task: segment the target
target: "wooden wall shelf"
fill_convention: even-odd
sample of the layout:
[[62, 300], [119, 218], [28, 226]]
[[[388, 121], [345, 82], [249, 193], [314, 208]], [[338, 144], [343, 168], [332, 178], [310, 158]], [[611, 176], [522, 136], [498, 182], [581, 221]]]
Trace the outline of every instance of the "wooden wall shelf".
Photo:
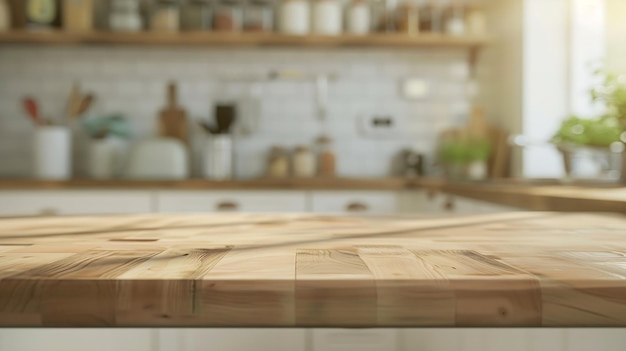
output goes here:
[[166, 34], [146, 32], [136, 33], [122, 33], [96, 32], [76, 34], [59, 31], [39, 32], [11, 31], [0, 34], [0, 44], [61, 45], [147, 45], [151, 46], [166, 45], [196, 46], [259, 47], [373, 47], [411, 48], [430, 47], [468, 49], [475, 50], [488, 43], [488, 38], [484, 37], [454, 36], [431, 34], [420, 34], [412, 36], [404, 34], [373, 34], [365, 36], [346, 35], [334, 36], [297, 36], [269, 33], [224, 33], [206, 32]]

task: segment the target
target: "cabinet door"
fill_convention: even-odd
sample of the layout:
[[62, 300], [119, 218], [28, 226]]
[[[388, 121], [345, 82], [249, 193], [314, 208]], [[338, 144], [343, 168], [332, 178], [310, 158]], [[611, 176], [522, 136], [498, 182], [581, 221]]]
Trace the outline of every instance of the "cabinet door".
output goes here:
[[149, 329], [0, 329], [0, 350], [15, 351], [39, 351], [43, 350], [54, 351], [155, 351], [155, 339], [152, 334], [156, 332]]
[[352, 330], [348, 329], [313, 329], [312, 334], [313, 346], [312, 351], [349, 351], [353, 350], [368, 351], [398, 351], [397, 340], [397, 331], [393, 329], [356, 329]]
[[167, 213], [194, 212], [307, 212], [307, 197], [305, 192], [293, 191], [161, 191], [157, 193], [156, 200], [158, 212]]
[[0, 192], [0, 214], [5, 215], [56, 215], [118, 214], [145, 213], [151, 212], [152, 194], [148, 191], [104, 190], [45, 190], [39, 191], [29, 190], [19, 191], [6, 191]]
[[311, 195], [312, 211], [316, 213], [358, 213], [381, 214], [389, 214], [398, 212], [400, 208], [397, 193], [390, 191], [313, 191]]
[[183, 351], [204, 351], [208, 350], [231, 351], [246, 351], [250, 350], [261, 351], [306, 351], [306, 331], [302, 329], [234, 329], [228, 328], [210, 329], [163, 329], [159, 330], [159, 350], [166, 351], [172, 350]]

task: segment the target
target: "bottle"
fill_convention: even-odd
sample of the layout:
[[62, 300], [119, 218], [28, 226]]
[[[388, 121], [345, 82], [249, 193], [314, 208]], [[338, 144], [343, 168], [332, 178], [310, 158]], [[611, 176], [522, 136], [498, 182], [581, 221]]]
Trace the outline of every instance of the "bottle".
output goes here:
[[292, 157], [293, 171], [293, 175], [296, 177], [314, 177], [316, 173], [315, 157], [314, 156], [310, 149], [304, 146], [296, 147]]
[[271, 178], [284, 178], [288, 177], [289, 173], [289, 164], [287, 156], [283, 148], [279, 146], [274, 146], [270, 151], [270, 153], [268, 161], [267, 176]]
[[93, 20], [94, 0], [63, 0], [63, 26], [66, 31], [81, 32], [91, 31], [93, 28]]
[[353, 0], [350, 4], [347, 10], [346, 17], [347, 28], [347, 32], [351, 34], [361, 35], [366, 34], [370, 32], [371, 24], [371, 11], [370, 7], [366, 1], [362, 0]]
[[183, 7], [181, 11], [181, 29], [188, 31], [193, 31], [210, 30], [212, 26], [212, 12], [208, 0], [189, 0]]
[[55, 0], [25, 0], [25, 7], [26, 27], [33, 29], [51, 29], [60, 26], [61, 19], [60, 18], [59, 3]]
[[9, 30], [11, 26], [10, 10], [6, 0], [0, 0], [0, 32]]
[[139, 10], [139, 2], [136, 0], [112, 0], [111, 5], [109, 19], [109, 27], [111, 31], [132, 32], [140, 31], [142, 28], [142, 20]]
[[316, 34], [327, 35], [336, 35], [341, 34], [342, 28], [342, 8], [340, 3], [336, 0], [315, 0], [313, 6], [312, 32]]
[[284, 0], [280, 6], [279, 11], [279, 19], [278, 23], [280, 32], [293, 35], [305, 35], [309, 33], [310, 29], [310, 8], [308, 2], [305, 0]]
[[180, 28], [180, 9], [176, 1], [168, 0], [159, 0], [154, 6], [151, 17], [150, 28], [152, 31], [165, 32], [177, 32]]
[[318, 140], [319, 147], [318, 162], [318, 175], [324, 177], [331, 177], [336, 175], [336, 157], [332, 147], [332, 139], [325, 137], [320, 137]]

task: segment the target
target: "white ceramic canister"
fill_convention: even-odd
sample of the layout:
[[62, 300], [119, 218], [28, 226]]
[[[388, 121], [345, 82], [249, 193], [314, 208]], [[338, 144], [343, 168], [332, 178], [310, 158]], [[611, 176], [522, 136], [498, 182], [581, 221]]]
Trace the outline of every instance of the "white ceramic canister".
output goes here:
[[72, 142], [70, 129], [62, 126], [40, 126], [36, 128], [34, 136], [34, 159], [34, 177], [40, 179], [44, 179], [65, 180], [71, 178], [72, 162]]
[[125, 141], [121, 139], [113, 137], [108, 137], [106, 138], [93, 140], [90, 142], [88, 163], [88, 172], [90, 177], [97, 179], [111, 179], [119, 176], [123, 173], [124, 160], [127, 148], [127, 145]]
[[226, 134], [221, 135], [212, 135], [207, 139], [204, 150], [204, 165], [203, 173], [206, 178], [217, 180], [228, 180], [233, 178], [233, 141], [231, 136]]
[[353, 0], [349, 6], [346, 12], [346, 28], [347, 32], [351, 34], [362, 35], [366, 34], [370, 32], [371, 24], [371, 10], [369, 5], [366, 1], [362, 0]]
[[339, 35], [342, 31], [342, 4], [337, 0], [315, 0], [313, 4], [312, 17], [312, 32], [316, 34], [325, 35]]
[[310, 31], [310, 10], [309, 3], [304, 0], [286, 0], [281, 3], [279, 10], [279, 29], [281, 33], [296, 35], [307, 35]]

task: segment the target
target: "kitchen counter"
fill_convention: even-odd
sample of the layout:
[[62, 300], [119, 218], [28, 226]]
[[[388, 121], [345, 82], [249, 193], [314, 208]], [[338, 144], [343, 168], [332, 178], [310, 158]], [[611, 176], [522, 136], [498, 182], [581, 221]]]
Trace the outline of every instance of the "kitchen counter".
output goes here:
[[0, 220], [0, 326], [172, 326], [373, 327], [468, 326], [485, 327], [508, 326], [626, 326], [626, 217], [619, 215], [536, 212], [522, 212], [446, 218], [373, 217], [249, 214], [191, 215], [155, 215], [15, 218]]
[[0, 190], [33, 190], [114, 189], [145, 189], [190, 190], [353, 190], [386, 190], [391, 191], [428, 190], [432, 193], [440, 192], [528, 210], [551, 211], [617, 212], [626, 214], [626, 187], [616, 185], [582, 182], [575, 185], [564, 185], [555, 180], [538, 182], [517, 180], [498, 180], [478, 182], [456, 182], [438, 178], [420, 178], [416, 179], [394, 178], [364, 179], [358, 178], [315, 178], [311, 179], [264, 179], [221, 181], [213, 181], [198, 179], [175, 181], [80, 180], [64, 181], [14, 180], [0, 180]]

